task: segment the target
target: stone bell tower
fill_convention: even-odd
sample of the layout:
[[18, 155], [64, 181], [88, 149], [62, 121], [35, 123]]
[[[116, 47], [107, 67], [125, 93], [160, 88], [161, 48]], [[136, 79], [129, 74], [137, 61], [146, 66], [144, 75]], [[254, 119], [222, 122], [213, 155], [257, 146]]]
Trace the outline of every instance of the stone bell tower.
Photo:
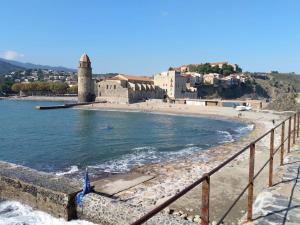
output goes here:
[[95, 97], [93, 89], [92, 76], [92, 72], [91, 63], [89, 58], [87, 54], [83, 54], [80, 58], [78, 70], [78, 102], [90, 102], [94, 101], [94, 97]]

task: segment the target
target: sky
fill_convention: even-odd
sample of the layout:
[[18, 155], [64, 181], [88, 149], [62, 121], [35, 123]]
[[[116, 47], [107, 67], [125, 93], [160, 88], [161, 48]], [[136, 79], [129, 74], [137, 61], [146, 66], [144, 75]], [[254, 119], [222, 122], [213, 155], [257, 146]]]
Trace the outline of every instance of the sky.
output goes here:
[[300, 18], [299, 14], [300, 0], [147, 0], [25, 0], [1, 1], [0, 26], [0, 57], [26, 62], [56, 66], [60, 65], [76, 69], [81, 54], [86, 53], [90, 56], [94, 73], [102, 73], [115, 72], [137, 75], [151, 75], [166, 70], [171, 66], [179, 66], [183, 64], [226, 61], [240, 65], [244, 71], [264, 71], [277, 70], [283, 72], [293, 72], [300, 73]]

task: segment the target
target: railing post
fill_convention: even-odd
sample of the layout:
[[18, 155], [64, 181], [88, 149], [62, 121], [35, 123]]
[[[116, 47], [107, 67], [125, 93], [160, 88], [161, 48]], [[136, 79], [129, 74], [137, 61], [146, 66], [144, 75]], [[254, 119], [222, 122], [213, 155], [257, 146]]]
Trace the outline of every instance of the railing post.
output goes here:
[[300, 112], [298, 112], [297, 115], [298, 119], [297, 117], [297, 137], [299, 137], [299, 127], [300, 123], [299, 122], [300, 116]]
[[248, 223], [250, 221], [252, 221], [253, 207], [253, 196], [254, 182], [253, 184], [254, 178], [254, 171], [255, 153], [255, 145], [253, 142], [250, 146], [250, 150], [249, 167], [249, 180], [248, 197], [248, 204], [247, 219]]
[[291, 141], [291, 116], [289, 119], [288, 135], [288, 153], [290, 153]]
[[202, 198], [201, 215], [201, 225], [208, 225], [209, 223], [209, 204], [210, 186], [210, 178], [208, 174], [204, 174], [205, 178], [206, 177], [202, 184]]
[[296, 141], [296, 114], [294, 114], [294, 125], [293, 138], [293, 145], [295, 145]]
[[281, 137], [281, 150], [280, 159], [280, 163], [281, 167], [283, 164], [284, 150], [284, 146], [285, 142], [284, 144], [285, 129], [285, 120], [282, 124]]
[[270, 143], [270, 155], [269, 170], [269, 187], [273, 186], [272, 185], [273, 171], [273, 160], [274, 144], [274, 129], [271, 130]]

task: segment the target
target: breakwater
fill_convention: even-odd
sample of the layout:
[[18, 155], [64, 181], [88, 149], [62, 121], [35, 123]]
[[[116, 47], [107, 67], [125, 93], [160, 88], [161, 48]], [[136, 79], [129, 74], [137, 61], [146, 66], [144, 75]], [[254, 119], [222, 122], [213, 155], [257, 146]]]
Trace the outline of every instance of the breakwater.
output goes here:
[[[57, 176], [49, 173], [42, 172], [22, 166], [6, 162], [0, 161], [0, 199], [11, 200], [15, 200], [28, 205], [57, 217], [63, 218], [66, 220], [70, 220], [79, 218], [104, 225], [126, 224], [130, 224], [143, 215], [146, 211], [144, 208], [131, 206], [123, 202], [106, 197], [98, 193], [91, 193], [86, 195], [83, 200], [82, 206], [76, 206], [74, 202], [74, 198], [81, 188], [81, 184], [75, 180]], [[150, 220], [148, 224], [158, 225], [171, 224], [177, 225], [184, 224], [188, 225], [194, 223], [160, 213], [157, 217]]]
[[64, 177], [58, 177], [52, 174], [42, 172], [18, 165], [1, 161], [0, 162], [0, 198], [7, 200], [15, 200], [29, 205], [35, 208], [46, 212], [56, 217], [61, 217], [67, 220], [76, 218], [76, 208], [74, 202], [74, 198], [77, 192], [81, 190], [81, 185], [75, 181]]
[[45, 106], [37, 106], [34, 108], [41, 110], [57, 109], [69, 108], [77, 106], [85, 105], [89, 105], [95, 103], [105, 103], [105, 101], [101, 102], [96, 102], [80, 103], [70, 103], [61, 105]]

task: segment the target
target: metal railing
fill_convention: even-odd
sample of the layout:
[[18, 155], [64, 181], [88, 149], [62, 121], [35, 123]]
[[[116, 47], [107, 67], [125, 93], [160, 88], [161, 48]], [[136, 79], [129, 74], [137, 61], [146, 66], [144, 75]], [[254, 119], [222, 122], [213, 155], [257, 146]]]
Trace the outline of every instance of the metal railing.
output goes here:
[[[194, 182], [172, 197], [146, 214], [142, 217], [130, 225], [139, 225], [144, 223], [161, 211], [191, 190], [202, 183], [202, 200], [200, 216], [201, 220], [200, 225], [208, 225], [210, 221], [209, 209], [210, 207], [210, 177], [249, 149], [249, 168], [248, 183], [246, 186], [225, 212], [217, 224], [222, 224], [227, 215], [231, 212], [232, 209], [248, 189], [247, 210], [247, 221], [252, 221], [253, 217], [254, 181], [269, 163], [269, 170], [268, 175], [269, 177], [268, 184], [270, 188], [273, 184], [273, 167], [275, 154], [280, 150], [280, 166], [284, 165], [283, 162], [286, 140], [287, 142], [287, 153], [290, 153], [291, 145], [296, 143], [296, 134], [299, 138], [299, 126], [300, 112], [297, 112], [286, 119], [262, 135], [229, 158]], [[270, 134], [270, 139], [269, 158], [259, 170], [256, 174], [254, 174], [255, 164], [255, 149], [256, 143], [263, 139]], [[280, 145], [274, 150], [274, 142], [275, 130], [281, 126], [281, 136]], [[288, 120], [288, 134], [285, 138], [285, 125]], [[292, 128], [292, 119], [293, 121], [293, 131]]]

